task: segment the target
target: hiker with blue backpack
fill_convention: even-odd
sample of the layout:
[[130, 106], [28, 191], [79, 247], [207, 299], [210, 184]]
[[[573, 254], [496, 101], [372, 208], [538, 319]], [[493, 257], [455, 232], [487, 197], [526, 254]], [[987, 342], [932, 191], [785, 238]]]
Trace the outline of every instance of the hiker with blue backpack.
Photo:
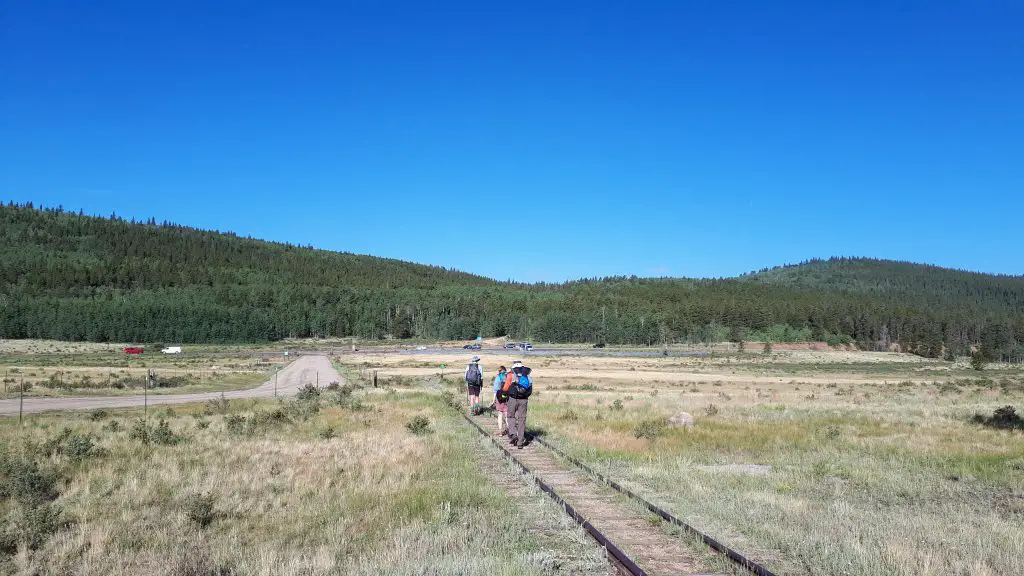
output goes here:
[[515, 361], [499, 394], [507, 395], [507, 417], [509, 424], [508, 434], [510, 443], [520, 449], [526, 444], [525, 429], [528, 403], [528, 399], [532, 392], [533, 385], [530, 368], [523, 365], [521, 361]]
[[471, 361], [467, 366], [465, 377], [467, 385], [467, 391], [469, 410], [470, 414], [474, 414], [479, 405], [481, 388], [484, 380], [482, 369], [479, 364], [480, 359], [479, 356], [473, 356]]

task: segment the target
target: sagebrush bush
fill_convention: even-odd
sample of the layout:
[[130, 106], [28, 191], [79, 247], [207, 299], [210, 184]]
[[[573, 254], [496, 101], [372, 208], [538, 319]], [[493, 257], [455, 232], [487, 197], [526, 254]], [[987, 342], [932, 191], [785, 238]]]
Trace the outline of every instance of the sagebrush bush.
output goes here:
[[182, 505], [182, 509], [186, 517], [201, 528], [209, 526], [216, 518], [215, 502], [215, 497], [211, 494], [198, 493], [189, 496]]
[[151, 432], [151, 439], [153, 443], [161, 445], [175, 445], [181, 443], [185, 438], [177, 434], [172, 431], [168, 422], [161, 418]]
[[35, 461], [21, 456], [12, 456], [0, 450], [0, 499], [9, 499], [29, 505], [39, 504], [57, 498], [56, 485], [59, 477], [55, 471], [43, 468]]
[[461, 409], [461, 403], [458, 401], [453, 393], [448, 391], [446, 391], [441, 394], [442, 402], [446, 405], [453, 408], [457, 408]]
[[300, 388], [296, 394], [296, 399], [301, 401], [317, 399], [321, 396], [321, 390], [311, 383], [308, 383], [301, 388]]
[[569, 409], [560, 413], [557, 417], [559, 421], [573, 422], [578, 421], [579, 417], [578, 413], [571, 409]]
[[228, 413], [230, 408], [230, 402], [223, 394], [217, 399], [211, 399], [207, 401], [204, 407], [204, 414], [208, 416], [219, 415], [224, 415]]
[[992, 415], [987, 417], [982, 414], [975, 414], [972, 420], [973, 422], [984, 426], [998, 429], [1017, 430], [1024, 430], [1024, 420], [1016, 413], [1016, 409], [1012, 406], [1008, 405], [995, 410]]
[[431, 432], [430, 421], [425, 416], [419, 415], [414, 417], [405, 424], [406, 428], [412, 433], [416, 435], [423, 435]]
[[649, 420], [645, 420], [635, 426], [632, 432], [635, 437], [649, 440], [653, 440], [665, 434], [667, 425], [664, 419], [653, 419]]
[[91, 412], [90, 417], [91, 421], [100, 421], [105, 419], [108, 415], [107, 411], [103, 409], [98, 409]]
[[319, 439], [327, 440], [335, 438], [337, 435], [333, 427], [327, 427], [319, 432], [318, 435]]
[[129, 438], [140, 442], [144, 444], [177, 445], [185, 439], [172, 431], [168, 422], [161, 418], [155, 426], [150, 426], [145, 420], [140, 418], [134, 422], [132, 429], [129, 432]]
[[245, 429], [246, 417], [236, 414], [229, 414], [224, 419], [226, 429], [228, 433], [238, 435], [242, 434]]
[[13, 507], [9, 513], [6, 522], [0, 535], [0, 549], [9, 553], [14, 553], [20, 544], [31, 550], [39, 549], [52, 534], [56, 532], [63, 523], [63, 510], [56, 503], [48, 502], [35, 505], [22, 505]]

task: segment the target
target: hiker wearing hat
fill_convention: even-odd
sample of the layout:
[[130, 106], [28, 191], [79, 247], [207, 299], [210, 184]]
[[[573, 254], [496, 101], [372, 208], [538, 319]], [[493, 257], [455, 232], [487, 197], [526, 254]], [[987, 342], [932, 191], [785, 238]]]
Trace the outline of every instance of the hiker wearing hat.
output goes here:
[[531, 394], [533, 385], [530, 368], [523, 365], [521, 361], [516, 361], [506, 378], [506, 382], [502, 389], [508, 396], [507, 407], [508, 433], [511, 444], [522, 449], [526, 442], [525, 433], [528, 399]]
[[465, 374], [465, 378], [467, 385], [468, 402], [470, 414], [474, 413], [480, 401], [479, 398], [483, 381], [483, 374], [482, 369], [479, 364], [480, 359], [479, 356], [473, 356], [471, 361], [467, 366]]

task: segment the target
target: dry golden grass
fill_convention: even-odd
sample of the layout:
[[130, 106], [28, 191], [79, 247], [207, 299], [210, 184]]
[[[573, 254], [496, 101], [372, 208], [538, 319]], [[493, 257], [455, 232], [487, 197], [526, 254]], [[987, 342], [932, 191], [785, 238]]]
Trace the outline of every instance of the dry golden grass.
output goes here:
[[[1019, 366], [998, 366], [980, 373], [956, 364], [897, 356], [889, 363], [843, 351], [838, 360], [820, 365], [789, 357], [753, 355], [716, 359], [714, 363], [679, 358], [529, 358], [538, 390], [530, 405], [530, 424], [598, 468], [707, 531], [786, 574], [960, 574], [1024, 574], [1024, 437], [1018, 432], [994, 431], [970, 423], [970, 417], [1011, 403], [1024, 412], [1024, 373]], [[437, 374], [420, 356], [393, 355], [373, 366], [383, 375]], [[661, 423], [683, 410], [695, 416], [696, 426], [688, 430], [655, 425], [653, 441], [634, 434], [646, 420]], [[461, 390], [460, 375], [449, 372], [452, 389]], [[485, 357], [488, 372], [505, 358]], [[452, 355], [447, 363], [460, 368]]]
[[[20, 544], [10, 557], [0, 552], [0, 571], [31, 574], [493, 574], [607, 573], [602, 554], [570, 525], [560, 525], [541, 538], [531, 533], [539, 506], [549, 515], [558, 515], [540, 494], [529, 502], [513, 503], [477, 468], [481, 458], [496, 458], [437, 399], [418, 394], [374, 395], [372, 408], [325, 407], [306, 421], [283, 403], [281, 416], [272, 415], [278, 403], [240, 402], [233, 407], [261, 425], [231, 432], [230, 415], [201, 416], [201, 406], [181, 407], [169, 420], [171, 429], [183, 439], [176, 445], [143, 444], [130, 437], [131, 412], [119, 412], [93, 422], [88, 415], [67, 416], [51, 415], [33, 416], [27, 428], [20, 430], [7, 419], [0, 428], [4, 455], [34, 455], [44, 467], [60, 471], [58, 506], [67, 522], [33, 551]], [[64, 426], [93, 438], [97, 448], [78, 460], [70, 459], [65, 449], [40, 448]], [[402, 425], [411, 414], [427, 415], [431, 421], [430, 433], [415, 436]], [[13, 498], [0, 506], [5, 514], [21, 506]], [[109, 428], [112, 417], [122, 423], [117, 432]]]

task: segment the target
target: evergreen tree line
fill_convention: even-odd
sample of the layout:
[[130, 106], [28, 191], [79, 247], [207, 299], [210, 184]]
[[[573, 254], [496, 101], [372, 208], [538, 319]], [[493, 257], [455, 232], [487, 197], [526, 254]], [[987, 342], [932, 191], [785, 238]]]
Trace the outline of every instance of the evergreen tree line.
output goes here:
[[315, 336], [328, 337], [460, 339], [505, 335], [538, 341], [657, 345], [674, 342], [714, 342], [726, 339], [782, 342], [811, 339], [855, 344], [867, 349], [886, 349], [894, 345], [928, 357], [966, 353], [978, 347], [992, 360], [1024, 361], [1024, 278], [993, 276], [902, 263], [857, 259], [815, 261], [731, 279], [698, 280], [686, 279], [596, 278], [561, 284], [526, 284], [502, 282], [438, 267], [261, 241], [165, 223], [127, 221], [10, 204], [0, 207], [0, 337], [132, 342], [239, 342]]

